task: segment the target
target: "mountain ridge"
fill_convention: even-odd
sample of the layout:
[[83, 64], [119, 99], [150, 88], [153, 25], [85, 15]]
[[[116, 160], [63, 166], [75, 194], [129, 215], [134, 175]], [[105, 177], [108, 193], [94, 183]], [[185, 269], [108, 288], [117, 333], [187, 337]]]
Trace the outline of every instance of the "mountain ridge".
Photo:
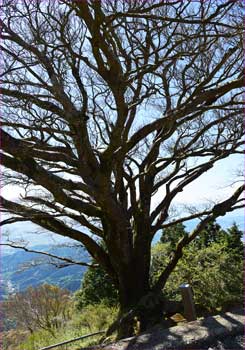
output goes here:
[[[16, 249], [17, 251], [11, 254], [3, 255], [2, 258], [2, 276], [3, 281], [2, 293], [4, 298], [9, 294], [18, 291], [22, 291], [30, 286], [34, 287], [44, 283], [55, 284], [62, 288], [67, 289], [72, 292], [78, 289], [80, 286], [83, 275], [86, 270], [86, 267], [79, 265], [71, 265], [60, 268], [59, 266], [60, 262], [57, 258], [51, 260], [47, 257], [37, 253], [28, 253], [20, 249]], [[73, 259], [77, 261], [89, 262], [89, 256], [82, 248], [72, 247], [51, 247], [47, 245], [38, 246], [39, 250]]]

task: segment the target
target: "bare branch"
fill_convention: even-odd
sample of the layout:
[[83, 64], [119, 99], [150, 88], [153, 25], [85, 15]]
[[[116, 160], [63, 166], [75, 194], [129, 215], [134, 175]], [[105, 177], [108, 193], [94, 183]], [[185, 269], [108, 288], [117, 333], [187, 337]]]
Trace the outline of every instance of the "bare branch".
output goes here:
[[[62, 267], [66, 267], [70, 265], [78, 265], [93, 268], [95, 268], [99, 265], [94, 264], [90, 264], [85, 262], [76, 261], [72, 259], [64, 257], [57, 256], [57, 255], [46, 252], [30, 249], [24, 246], [17, 245], [11, 242], [12, 243], [0, 243], [0, 246], [7, 246], [16, 249], [20, 249], [30, 253], [33, 253], [45, 256], [56, 260], [56, 259], [62, 261], [66, 263], [66, 265], [62, 265]], [[51, 264], [55, 264], [54, 260]]]

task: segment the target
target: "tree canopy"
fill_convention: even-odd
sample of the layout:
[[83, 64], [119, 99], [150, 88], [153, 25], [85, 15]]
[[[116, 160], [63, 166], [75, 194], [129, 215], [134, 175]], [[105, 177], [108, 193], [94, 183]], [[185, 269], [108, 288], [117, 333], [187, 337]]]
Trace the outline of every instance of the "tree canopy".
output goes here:
[[[237, 256], [235, 251], [231, 249], [227, 249], [227, 243], [221, 241], [212, 243], [207, 246], [196, 247], [195, 242], [192, 242], [189, 246], [185, 248], [183, 256], [176, 268], [170, 276], [163, 292], [165, 296], [172, 301], [181, 301], [181, 293], [178, 287], [184, 283], [189, 283], [193, 290], [195, 306], [198, 317], [203, 317], [210, 313], [216, 314], [222, 311], [228, 311], [232, 308], [239, 306], [243, 303], [244, 287], [243, 256]], [[168, 261], [168, 253], [169, 247], [167, 243], [159, 243], [154, 246], [152, 254], [152, 261], [151, 276], [154, 282], [158, 277], [163, 267], [167, 265]], [[179, 306], [178, 312], [182, 313], [181, 306]]]
[[76, 303], [76, 307], [80, 310], [89, 305], [94, 305], [103, 303], [108, 306], [113, 306], [118, 303], [118, 291], [112, 280], [108, 274], [100, 267], [94, 268], [89, 267], [84, 275], [82, 281], [81, 287], [75, 294]]
[[175, 249], [176, 245], [181, 238], [188, 234], [186, 230], [185, 231], [185, 226], [181, 223], [177, 223], [176, 225], [168, 227], [165, 230], [164, 228], [161, 236], [160, 239], [161, 244], [162, 243], [169, 243], [171, 248], [174, 249]]
[[[134, 312], [127, 313], [149, 295], [155, 295], [163, 288], [182, 255], [182, 249], [197, 237], [204, 227], [217, 217], [242, 206], [241, 197], [244, 186], [238, 186], [230, 196], [202, 209], [198, 208], [180, 217], [172, 217], [171, 212], [175, 199], [191, 183], [230, 155], [242, 153], [243, 119], [243, 6], [242, 1], [155, 1], [151, 0], [127, 1], [120, 0], [96, 1], [42, 0], [24, 1], [4, 0], [1, 5], [2, 53], [2, 82], [1, 161], [4, 168], [4, 184], [16, 184], [25, 190], [21, 198], [10, 200], [1, 196], [1, 210], [11, 215], [2, 219], [2, 225], [23, 221], [31, 221], [44, 229], [79, 241], [112, 278], [119, 291], [120, 316], [133, 318]], [[192, 232], [179, 241], [165, 268], [152, 288], [149, 283], [151, 242], [158, 230], [192, 218], [199, 218], [200, 222]], [[128, 318], [126, 322], [120, 322], [119, 337], [132, 334], [132, 327]], [[148, 326], [146, 313], [137, 313], [143, 329]], [[162, 199], [155, 205], [153, 199], [158, 190]], [[156, 298], [154, 315], [161, 309]], [[100, 245], [103, 240], [106, 250]]]

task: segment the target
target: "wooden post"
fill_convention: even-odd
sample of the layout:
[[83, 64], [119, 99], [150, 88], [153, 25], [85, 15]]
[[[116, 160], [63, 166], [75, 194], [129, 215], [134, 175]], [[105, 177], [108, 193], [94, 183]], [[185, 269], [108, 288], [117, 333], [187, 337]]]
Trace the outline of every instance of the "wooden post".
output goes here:
[[190, 285], [188, 283], [184, 283], [179, 287], [181, 291], [183, 304], [184, 306], [184, 315], [186, 319], [188, 322], [196, 320], [196, 316], [195, 307], [194, 303], [192, 290]]

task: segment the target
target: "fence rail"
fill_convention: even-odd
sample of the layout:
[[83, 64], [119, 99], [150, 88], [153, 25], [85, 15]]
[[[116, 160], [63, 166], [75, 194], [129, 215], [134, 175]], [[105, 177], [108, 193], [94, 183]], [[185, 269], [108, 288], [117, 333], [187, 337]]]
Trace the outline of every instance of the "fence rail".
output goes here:
[[75, 338], [62, 342], [45, 347], [44, 347], [38, 350], [46, 350], [53, 349], [53, 348], [69, 344], [70, 343], [74, 342], [90, 337], [101, 334], [105, 333], [107, 331], [100, 331], [93, 333], [89, 334], [79, 337]]

